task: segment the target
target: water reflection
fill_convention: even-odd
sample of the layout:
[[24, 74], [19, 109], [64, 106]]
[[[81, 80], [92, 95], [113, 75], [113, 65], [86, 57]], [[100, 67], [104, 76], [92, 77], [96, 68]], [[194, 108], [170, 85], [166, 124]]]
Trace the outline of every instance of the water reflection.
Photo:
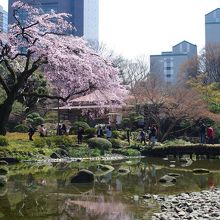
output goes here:
[[[145, 194], [176, 194], [187, 191], [198, 191], [215, 187], [220, 187], [220, 174], [219, 170], [220, 160], [215, 160], [207, 161], [201, 160], [193, 161], [192, 164], [186, 167], [182, 167], [178, 160], [172, 162], [176, 167], [170, 168], [171, 160], [154, 159], [148, 158], [144, 159], [131, 161], [119, 161], [107, 162], [116, 169], [112, 172], [97, 176], [95, 182], [91, 184], [70, 184], [70, 177], [78, 172], [79, 168], [84, 168], [96, 172], [97, 168], [97, 163], [83, 163], [40, 165], [36, 164], [35, 165], [25, 164], [9, 166], [9, 170], [8, 183], [6, 187], [0, 189], [0, 220], [9, 220], [16, 219], [28, 220], [32, 219], [47, 220], [90, 219], [99, 220], [123, 220], [144, 219], [150, 219], [151, 213], [157, 211], [158, 207], [154, 200], [150, 199], [146, 201], [141, 197]], [[177, 179], [177, 183], [173, 185], [162, 185], [159, 181], [160, 177], [170, 172], [181, 174]], [[210, 170], [210, 173], [206, 175], [194, 175], [192, 171], [195, 168], [206, 168]], [[130, 171], [122, 175], [117, 171], [122, 167]]]
[[[119, 219], [123, 220], [127, 220], [131, 219], [131, 214], [128, 214], [126, 210], [126, 205], [120, 202], [114, 201], [105, 201], [105, 197], [101, 195], [99, 195], [91, 201], [90, 197], [89, 200], [84, 199], [78, 200], [70, 200], [70, 199], [66, 201], [67, 208], [69, 215], [73, 217], [74, 219], [76, 218], [87, 219], [91, 219], [104, 220], [102, 219], [111, 220], [115, 220]], [[76, 211], [77, 208], [77, 213]]]

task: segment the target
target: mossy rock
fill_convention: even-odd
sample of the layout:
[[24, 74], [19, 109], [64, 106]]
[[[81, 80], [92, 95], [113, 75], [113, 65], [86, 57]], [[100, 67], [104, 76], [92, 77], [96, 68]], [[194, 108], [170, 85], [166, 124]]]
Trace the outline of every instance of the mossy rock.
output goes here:
[[113, 171], [114, 169], [115, 168], [109, 165], [98, 164], [97, 167], [97, 168], [102, 170], [103, 171], [109, 171], [109, 170]]
[[9, 171], [7, 167], [3, 166], [4, 167], [0, 167], [0, 175], [4, 175], [8, 174]]
[[159, 182], [164, 183], [176, 183], [176, 178], [168, 175], [166, 175], [162, 176], [159, 180]]
[[7, 184], [7, 180], [6, 176], [0, 176], [0, 187], [3, 187]]
[[4, 165], [3, 166], [9, 165], [7, 164], [9, 163], [4, 160], [0, 160], [0, 166]]
[[53, 152], [50, 156], [50, 158], [55, 159], [60, 159], [61, 158], [60, 155], [55, 152]]
[[63, 157], [65, 157], [69, 156], [69, 154], [67, 150], [60, 148], [59, 148], [54, 152]]
[[122, 145], [120, 140], [118, 139], [112, 138], [108, 140], [112, 143], [112, 148], [117, 149], [122, 148]]
[[104, 176], [109, 173], [113, 171], [114, 169], [115, 168], [109, 165], [98, 164], [97, 166], [98, 170], [95, 172], [95, 176]]

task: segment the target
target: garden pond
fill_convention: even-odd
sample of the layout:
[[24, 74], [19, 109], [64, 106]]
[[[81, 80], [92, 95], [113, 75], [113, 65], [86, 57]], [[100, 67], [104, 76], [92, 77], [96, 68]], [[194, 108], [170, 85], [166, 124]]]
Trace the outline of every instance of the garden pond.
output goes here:
[[[183, 192], [189, 192], [205, 190], [214, 187], [220, 187], [220, 159], [198, 159], [194, 158], [192, 163], [187, 165], [174, 158], [141, 158], [139, 159], [134, 159], [102, 162], [98, 161], [63, 163], [22, 163], [14, 165], [9, 165], [8, 181], [6, 186], [0, 189], [0, 220], [73, 220], [122, 220], [151, 219], [152, 213], [159, 212], [160, 208], [154, 199], [154, 195], [163, 194], [179, 194]], [[91, 171], [95, 174], [95, 179], [94, 183], [88, 184], [72, 184], [69, 179], [82, 169], [87, 169]], [[176, 173], [180, 174], [175, 183], [165, 184], [159, 182], [159, 179], [167, 173]], [[115, 169], [111, 172], [103, 172], [97, 168], [99, 163], [111, 165]], [[195, 174], [191, 171], [196, 168], [205, 168], [211, 172], [204, 174]], [[118, 169], [123, 167], [130, 173], [119, 173]]]

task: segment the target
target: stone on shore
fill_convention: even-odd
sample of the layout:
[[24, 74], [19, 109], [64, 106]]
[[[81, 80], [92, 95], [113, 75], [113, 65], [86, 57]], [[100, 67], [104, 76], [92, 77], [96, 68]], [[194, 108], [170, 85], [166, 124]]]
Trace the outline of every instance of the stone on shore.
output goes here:
[[214, 189], [210, 190], [206, 190], [199, 192], [186, 193], [182, 193], [178, 195], [172, 195], [164, 196], [163, 200], [159, 199], [159, 196], [152, 196], [160, 205], [161, 209], [161, 213], [154, 213], [151, 219], [153, 220], [170, 219], [211, 219], [215, 220], [220, 219], [220, 199], [219, 201], [220, 195], [220, 189]]

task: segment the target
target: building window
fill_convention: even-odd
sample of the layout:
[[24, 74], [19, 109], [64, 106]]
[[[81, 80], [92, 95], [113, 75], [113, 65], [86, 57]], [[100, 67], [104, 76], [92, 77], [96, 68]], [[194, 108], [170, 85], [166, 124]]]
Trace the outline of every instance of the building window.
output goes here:
[[168, 66], [164, 68], [167, 70], [171, 70], [172, 69], [171, 66]]
[[171, 74], [166, 74], [167, 79], [168, 78], [171, 78]]

